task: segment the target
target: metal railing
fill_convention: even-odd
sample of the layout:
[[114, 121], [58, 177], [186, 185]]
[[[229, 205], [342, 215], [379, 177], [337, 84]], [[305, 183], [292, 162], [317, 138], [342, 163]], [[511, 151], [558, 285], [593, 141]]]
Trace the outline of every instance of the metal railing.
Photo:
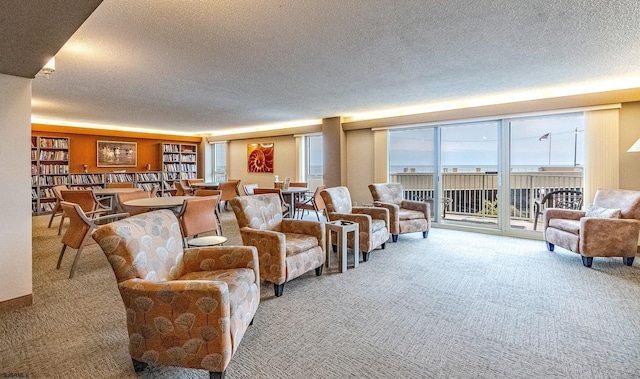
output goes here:
[[[497, 217], [498, 176], [496, 172], [474, 172], [472, 173], [442, 173], [443, 205], [443, 213], [489, 217]], [[539, 171], [535, 172], [510, 172], [510, 213], [512, 219], [533, 221], [535, 201], [551, 191], [563, 189], [569, 189], [583, 191], [583, 173], [579, 171]], [[434, 198], [434, 175], [430, 173], [392, 173], [389, 181], [402, 184], [405, 198], [413, 200], [428, 200]]]

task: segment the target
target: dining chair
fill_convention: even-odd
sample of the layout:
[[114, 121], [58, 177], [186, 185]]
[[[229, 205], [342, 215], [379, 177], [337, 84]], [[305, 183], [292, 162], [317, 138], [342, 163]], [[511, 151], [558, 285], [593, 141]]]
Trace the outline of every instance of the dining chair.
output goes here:
[[196, 189], [194, 192], [194, 196], [221, 196], [221, 192], [220, 190], [200, 189]]
[[175, 197], [176, 196], [184, 196], [189, 194], [189, 191], [184, 185], [181, 181], [176, 181], [173, 183], [176, 189]]
[[150, 197], [157, 197], [157, 194], [160, 188], [160, 186], [158, 185], [154, 185], [151, 190], [149, 196]]
[[133, 216], [139, 214], [151, 211], [151, 208], [137, 207], [128, 206], [124, 204], [127, 201], [136, 199], [147, 198], [151, 198], [151, 193], [146, 191], [139, 191], [137, 192], [132, 192], [120, 193], [116, 194], [116, 196], [119, 208], [121, 210], [128, 213]]
[[238, 189], [241, 180], [234, 180], [232, 179], [225, 182], [220, 183], [219, 188], [222, 192], [220, 202], [225, 201], [225, 210], [228, 209], [228, 201], [238, 196], [239, 196]]
[[269, 194], [278, 194], [280, 199], [283, 217], [287, 218], [293, 217], [290, 213], [290, 207], [284, 198], [281, 188], [259, 188], [259, 187], [254, 189], [254, 195]]
[[130, 216], [128, 213], [121, 213], [111, 214], [93, 218], [89, 218], [78, 204], [62, 201], [61, 206], [65, 214], [69, 219], [69, 225], [61, 241], [63, 245], [57, 262], [56, 269], [60, 269], [63, 258], [67, 247], [77, 250], [70, 271], [69, 279], [73, 278], [76, 270], [78, 261], [81, 253], [86, 244], [91, 242], [91, 235], [94, 230], [99, 227], [98, 222], [111, 221]]
[[206, 180], [202, 178], [198, 178], [196, 179], [191, 179], [187, 180], [187, 183], [189, 187], [193, 190], [193, 184], [204, 183], [205, 181]]
[[322, 212], [324, 213], [326, 209], [326, 206], [319, 192], [327, 187], [323, 185], [317, 187], [312, 196], [307, 198], [296, 201], [295, 208], [297, 214], [299, 214], [299, 218], [302, 219], [305, 211], [312, 211], [316, 212], [317, 219], [320, 221], [319, 213]]
[[179, 213], [178, 217], [183, 238], [183, 247], [190, 247], [188, 242], [191, 237], [196, 237], [204, 233], [215, 232], [217, 236], [221, 234], [220, 224], [216, 215], [216, 211], [220, 196], [195, 196], [185, 200]]
[[54, 218], [58, 216], [62, 216], [63, 212], [61, 205], [61, 203], [63, 200], [61, 195], [60, 192], [64, 190], [68, 190], [69, 188], [65, 185], [60, 185], [52, 187], [52, 190], [56, 199], [56, 204], [54, 205], [48, 225], [48, 228], [50, 228], [52, 224]]
[[253, 195], [254, 193], [254, 189], [257, 188], [258, 188], [258, 184], [254, 184], [246, 184], [242, 186], [244, 191], [245, 195]]
[[[62, 190], [60, 193], [64, 201], [72, 203], [78, 204], [86, 215], [92, 218], [97, 217], [112, 212], [112, 207], [108, 207], [99, 201], [92, 190]], [[64, 221], [67, 216], [63, 210], [60, 226], [59, 225], [58, 235], [60, 235]]]

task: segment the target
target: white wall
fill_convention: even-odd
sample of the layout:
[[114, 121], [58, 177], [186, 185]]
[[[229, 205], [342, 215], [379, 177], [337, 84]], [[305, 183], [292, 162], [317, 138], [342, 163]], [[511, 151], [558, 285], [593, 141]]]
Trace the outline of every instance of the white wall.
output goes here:
[[[295, 138], [291, 135], [286, 136], [231, 141], [228, 146], [229, 152], [229, 170], [227, 176], [230, 179], [241, 179], [240, 185], [256, 183], [261, 187], [273, 188], [274, 178], [277, 174], [282, 181], [287, 176], [291, 177], [292, 181], [296, 181], [296, 143]], [[247, 171], [247, 144], [252, 143], [274, 143], [274, 173], [251, 173]], [[241, 195], [244, 195], [241, 188], [240, 189]]]
[[32, 294], [32, 247], [30, 154], [31, 80], [0, 74], [0, 129], [2, 136], [0, 143], [0, 174], [3, 184], [0, 194], [1, 203], [0, 224], [0, 302]]

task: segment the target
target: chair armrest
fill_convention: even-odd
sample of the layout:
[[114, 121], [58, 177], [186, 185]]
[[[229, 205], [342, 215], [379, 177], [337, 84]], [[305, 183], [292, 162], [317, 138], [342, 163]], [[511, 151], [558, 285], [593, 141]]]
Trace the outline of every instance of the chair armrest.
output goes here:
[[202, 271], [208, 271], [241, 268], [250, 268], [254, 270], [256, 279], [256, 283], [259, 283], [259, 266], [257, 248], [253, 246], [212, 246], [214, 247], [190, 248], [184, 249], [183, 266], [186, 273]]
[[324, 228], [322, 224], [316, 221], [306, 220], [287, 219], [283, 219], [281, 224], [282, 232], [291, 233], [296, 233], [310, 235], [316, 237], [321, 245], [319, 246], [324, 246], [323, 242], [324, 240]]
[[365, 214], [371, 216], [372, 219], [379, 219], [385, 221], [385, 225], [389, 230], [389, 222], [390, 218], [388, 209], [381, 207], [353, 207], [351, 212], [358, 214]]
[[640, 233], [640, 221], [633, 219], [599, 218], [593, 217], [584, 217], [580, 219], [580, 250], [583, 255], [588, 256], [608, 256], [617, 250], [629, 253], [629, 256], [633, 256], [637, 253], [638, 240]]
[[[391, 203], [384, 202], [378, 201], [374, 201], [374, 205], [375, 207], [379, 207], [387, 209], [389, 212], [391, 220], [392, 219], [394, 219], [396, 214], [398, 214], [400, 208], [398, 205]], [[377, 217], [372, 217], [375, 218]]]
[[[91, 221], [96, 222], [112, 219], [115, 221], [122, 218], [126, 218], [130, 216], [130, 214], [126, 212], [122, 213], [108, 214], [107, 215], [96, 217], [91, 218]], [[100, 212], [104, 212], [102, 211], [97, 211]]]
[[409, 210], [418, 211], [424, 213], [426, 218], [429, 219], [430, 215], [430, 207], [429, 203], [425, 202], [416, 201], [410, 200], [403, 200], [401, 203], [400, 207]]
[[556, 208], [545, 208], [543, 212], [543, 231], [547, 229], [550, 220], [554, 218], [566, 219], [575, 220], [580, 220], [585, 215], [586, 211], [575, 210]]

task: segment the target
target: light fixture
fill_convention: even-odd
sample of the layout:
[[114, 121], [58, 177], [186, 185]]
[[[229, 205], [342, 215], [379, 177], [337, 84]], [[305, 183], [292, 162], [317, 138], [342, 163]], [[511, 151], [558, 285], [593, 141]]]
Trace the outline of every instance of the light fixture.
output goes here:
[[55, 71], [55, 57], [52, 57], [45, 65], [42, 69], [42, 71], [47, 79], [49, 79], [49, 75]]
[[640, 138], [626, 151], [629, 152], [640, 152]]

